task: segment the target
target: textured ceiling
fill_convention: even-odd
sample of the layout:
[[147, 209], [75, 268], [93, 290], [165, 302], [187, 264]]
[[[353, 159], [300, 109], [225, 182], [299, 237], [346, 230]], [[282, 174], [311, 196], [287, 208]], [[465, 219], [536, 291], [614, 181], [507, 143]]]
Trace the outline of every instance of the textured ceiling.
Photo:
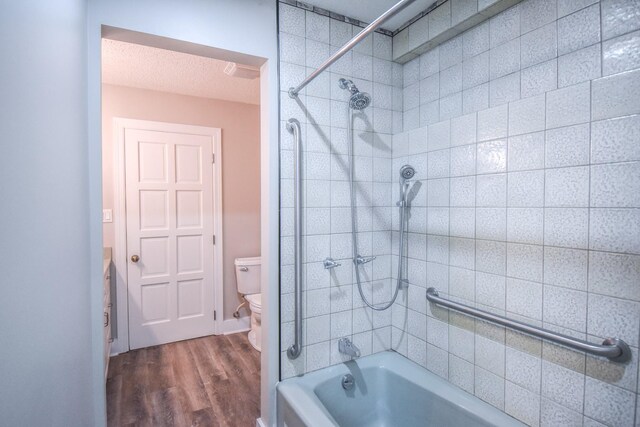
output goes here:
[[223, 72], [227, 62], [205, 57], [107, 39], [102, 40], [102, 83], [208, 98], [253, 104], [259, 104], [259, 78], [251, 80], [228, 76]]
[[[398, 2], [398, 0], [352, 0], [348, 1], [340, 0], [305, 0], [306, 3], [352, 18], [368, 23], [372, 22]], [[429, 7], [429, 6], [437, 0], [415, 0], [414, 2], [384, 23], [381, 27], [390, 31], [394, 31], [411, 19]]]

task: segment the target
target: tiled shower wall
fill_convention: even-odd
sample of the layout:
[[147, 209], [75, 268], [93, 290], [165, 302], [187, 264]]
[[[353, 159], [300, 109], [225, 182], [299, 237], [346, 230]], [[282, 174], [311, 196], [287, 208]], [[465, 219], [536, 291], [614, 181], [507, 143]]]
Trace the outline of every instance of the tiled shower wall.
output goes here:
[[[391, 63], [391, 38], [376, 33], [312, 83], [294, 102], [286, 93], [361, 28], [287, 3], [280, 3], [282, 196], [281, 204], [282, 378], [289, 377], [343, 361], [336, 347], [338, 337], [350, 336], [365, 354], [391, 348], [482, 399], [530, 425], [637, 426], [638, 357], [640, 311], [640, 69], [640, 2], [629, 0], [526, 0], [403, 65]], [[339, 77], [353, 78], [359, 88], [373, 94], [373, 105], [356, 122], [360, 254], [379, 256], [367, 267], [365, 289], [375, 302], [388, 300], [397, 271], [397, 175], [401, 164], [411, 163], [418, 171], [411, 195], [406, 271], [410, 285], [390, 311], [380, 313], [365, 309], [355, 287], [351, 259], [346, 146], [347, 94], [336, 86]], [[597, 343], [607, 336], [619, 336], [632, 346], [634, 360], [621, 366], [440, 309], [425, 302], [426, 287], [435, 286], [445, 297]], [[293, 340], [293, 229], [292, 138], [283, 125], [290, 116], [302, 122], [305, 163], [304, 349], [299, 358], [291, 362], [284, 353]], [[321, 261], [330, 255], [343, 265], [332, 271], [323, 270]]]
[[[279, 10], [280, 35], [281, 137], [281, 363], [283, 379], [344, 361], [337, 349], [337, 338], [350, 337], [364, 355], [389, 348], [391, 335], [391, 310], [374, 315], [371, 309], [365, 308], [355, 286], [351, 256], [351, 225], [348, 174], [348, 142], [347, 133], [349, 92], [338, 87], [339, 78], [353, 79], [359, 89], [374, 96], [372, 105], [354, 118], [357, 225], [360, 255], [378, 257], [363, 269], [363, 288], [368, 297], [377, 303], [389, 301], [391, 288], [391, 156], [392, 132], [402, 130], [402, 66], [391, 62], [391, 36], [377, 33], [370, 36], [304, 89], [295, 101], [288, 96], [287, 89], [297, 85], [335, 51], [361, 30], [359, 26], [281, 2]], [[293, 180], [293, 138], [284, 126], [290, 117], [299, 120], [302, 128], [303, 162], [303, 247], [303, 348], [301, 356], [291, 361], [285, 351], [293, 342], [294, 299]], [[331, 270], [324, 269], [323, 260], [330, 256], [342, 265]]]
[[[408, 245], [409, 297], [394, 306], [392, 320], [393, 348], [458, 386], [528, 424], [553, 426], [594, 425], [627, 426], [640, 425], [637, 408], [640, 307], [640, 33], [640, 3], [636, 0], [526, 0], [403, 65], [403, 132], [393, 134], [393, 171], [408, 162], [418, 170], [412, 203]], [[445, 296], [489, 311], [598, 343], [605, 337], [617, 336], [633, 347], [633, 361], [623, 365], [588, 356], [426, 304], [425, 289], [431, 285]]]

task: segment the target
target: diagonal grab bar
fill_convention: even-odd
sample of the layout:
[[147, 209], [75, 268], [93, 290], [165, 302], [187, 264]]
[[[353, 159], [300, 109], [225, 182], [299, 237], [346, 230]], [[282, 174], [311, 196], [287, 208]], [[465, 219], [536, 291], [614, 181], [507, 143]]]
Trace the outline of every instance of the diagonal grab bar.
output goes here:
[[454, 310], [467, 315], [475, 317], [522, 332], [529, 335], [547, 340], [570, 348], [588, 353], [593, 355], [605, 357], [614, 362], [623, 363], [629, 361], [631, 357], [631, 351], [628, 345], [622, 340], [615, 338], [606, 338], [601, 345], [596, 344], [551, 331], [547, 329], [537, 327], [478, 309], [440, 297], [438, 292], [435, 288], [431, 287], [427, 289], [426, 296], [427, 300], [438, 305]]

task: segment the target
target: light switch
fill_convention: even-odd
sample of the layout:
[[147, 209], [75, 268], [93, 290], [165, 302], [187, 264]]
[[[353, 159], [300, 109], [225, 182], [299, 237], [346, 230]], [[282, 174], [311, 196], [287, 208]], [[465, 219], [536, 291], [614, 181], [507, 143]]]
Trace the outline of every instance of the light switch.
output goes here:
[[103, 223], [110, 223], [113, 221], [112, 218], [112, 210], [110, 209], [104, 209], [103, 212]]

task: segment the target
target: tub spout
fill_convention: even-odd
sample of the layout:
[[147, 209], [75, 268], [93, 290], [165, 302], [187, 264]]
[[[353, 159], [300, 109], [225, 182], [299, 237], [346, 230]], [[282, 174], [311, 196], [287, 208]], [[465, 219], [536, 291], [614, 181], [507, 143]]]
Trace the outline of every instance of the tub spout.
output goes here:
[[350, 339], [345, 337], [338, 340], [339, 352], [347, 355], [351, 357], [360, 357], [360, 351], [356, 345], [352, 343]]

